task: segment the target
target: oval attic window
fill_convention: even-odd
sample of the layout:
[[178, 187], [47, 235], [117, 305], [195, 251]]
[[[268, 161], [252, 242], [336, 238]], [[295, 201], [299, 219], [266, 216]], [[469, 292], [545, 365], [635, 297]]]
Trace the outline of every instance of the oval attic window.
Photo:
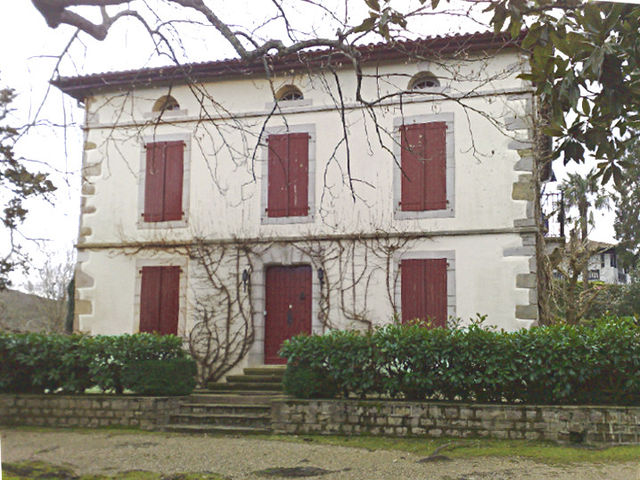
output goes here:
[[409, 90], [427, 90], [440, 87], [440, 83], [437, 77], [429, 72], [421, 72], [416, 75], [410, 80], [409, 85]]
[[180, 105], [175, 98], [169, 95], [161, 97], [154, 103], [152, 110], [153, 112], [172, 111], [176, 111], [180, 109]]
[[276, 101], [284, 101], [301, 100], [304, 98], [302, 92], [296, 86], [292, 85], [286, 85], [280, 88], [276, 94]]

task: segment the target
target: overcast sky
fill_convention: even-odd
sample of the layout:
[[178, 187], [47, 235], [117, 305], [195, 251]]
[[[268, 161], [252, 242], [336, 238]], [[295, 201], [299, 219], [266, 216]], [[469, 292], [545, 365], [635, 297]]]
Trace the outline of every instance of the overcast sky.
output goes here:
[[[5, 1], [0, 6], [0, 85], [14, 88], [19, 95], [13, 106], [15, 110], [11, 120], [14, 125], [23, 125], [36, 119], [38, 125], [19, 141], [16, 150], [19, 155], [38, 162], [44, 162], [42, 169], [49, 171], [58, 190], [49, 203], [40, 200], [29, 203], [30, 215], [21, 230], [27, 237], [45, 240], [38, 242], [23, 240], [23, 244], [32, 257], [35, 266], [41, 265], [47, 257], [63, 260], [77, 238], [79, 207], [79, 170], [81, 161], [83, 112], [74, 100], [67, 98], [48, 84], [58, 61], [58, 57], [75, 31], [70, 26], [51, 30], [29, 1]], [[136, 68], [170, 63], [168, 59], [151, 56], [152, 46], [147, 35], [126, 21], [116, 25], [105, 42], [98, 42], [82, 34], [60, 67], [63, 76]], [[232, 51], [209, 26], [183, 32], [184, 56], [192, 62], [233, 57]], [[256, 5], [262, 5], [254, 0], [236, 0], [231, 3], [233, 11], [226, 12], [231, 22], [241, 22], [244, 27], [255, 27], [262, 21], [263, 15], [256, 16]], [[596, 215], [597, 228], [591, 237], [604, 241], [613, 240], [612, 213]], [[18, 272], [13, 277], [15, 286], [19, 287], [27, 278]], [[438, 29], [429, 28], [430, 34], [447, 32], [447, 28], [440, 23]], [[329, 23], [315, 17], [316, 27], [325, 28]], [[365, 2], [349, 2], [350, 8], [359, 7]], [[362, 18], [362, 11], [350, 11], [351, 15]], [[0, 236], [0, 247], [8, 241], [5, 237]], [[453, 29], [456, 33], [466, 27], [456, 25]], [[555, 170], [562, 177], [561, 168]]]

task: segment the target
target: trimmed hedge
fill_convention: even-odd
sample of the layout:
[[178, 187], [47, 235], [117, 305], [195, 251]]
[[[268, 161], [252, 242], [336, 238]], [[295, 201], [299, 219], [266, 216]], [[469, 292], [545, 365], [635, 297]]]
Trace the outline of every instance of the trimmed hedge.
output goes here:
[[190, 358], [175, 358], [162, 360], [141, 360], [133, 362], [127, 365], [122, 374], [122, 380], [125, 388], [135, 393], [145, 395], [189, 395], [195, 387], [196, 365], [194, 360]]
[[[0, 392], [23, 393], [61, 392], [66, 393], [83, 393], [87, 388], [98, 387], [104, 391], [122, 393], [124, 389], [123, 372], [129, 366], [137, 362], [147, 360], [156, 360], [160, 361], [189, 358], [182, 346], [182, 341], [178, 336], [166, 335], [142, 334], [111, 336], [92, 336], [30, 333], [22, 334], [0, 333]], [[192, 375], [192, 369], [174, 373], [187, 377]]]
[[[298, 336], [284, 343], [280, 354], [288, 359], [288, 369], [296, 372], [296, 389], [291, 388], [285, 383], [286, 392], [300, 397], [307, 391], [327, 399], [336, 395], [329, 389], [323, 390], [322, 385], [335, 385], [335, 391], [343, 396], [376, 396], [417, 400], [456, 400], [486, 402], [521, 402], [533, 404], [603, 404], [640, 405], [640, 329], [629, 319], [604, 319], [587, 326], [560, 325], [508, 332], [484, 329], [475, 324], [463, 329], [427, 329], [419, 325], [388, 325], [367, 333], [352, 331], [334, 331], [322, 336]], [[310, 370], [314, 375], [302, 375], [303, 370]]]

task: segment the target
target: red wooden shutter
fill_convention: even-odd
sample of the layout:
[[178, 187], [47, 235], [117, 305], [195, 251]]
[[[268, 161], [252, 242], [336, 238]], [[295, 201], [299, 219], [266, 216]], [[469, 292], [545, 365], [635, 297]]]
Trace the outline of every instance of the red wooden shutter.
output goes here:
[[162, 289], [162, 267], [142, 267], [140, 303], [140, 319], [139, 332], [157, 332], [160, 328], [159, 324], [160, 312], [160, 301]]
[[284, 217], [288, 215], [288, 189], [287, 189], [289, 173], [288, 150], [288, 135], [269, 135], [268, 140], [268, 192], [267, 211], [268, 217]]
[[403, 260], [401, 264], [401, 300], [402, 318], [403, 324], [415, 319], [424, 320], [431, 319], [432, 325], [444, 327], [448, 318], [447, 307], [447, 259], [419, 259]]
[[155, 143], [147, 143], [146, 148], [145, 194], [144, 207], [144, 222], [157, 222], [163, 220], [164, 192], [165, 160], [164, 150], [165, 148], [164, 142], [159, 142]]
[[424, 210], [440, 210], [446, 208], [446, 122], [432, 122], [425, 125], [425, 136], [426, 140], [425, 157], [425, 168], [424, 177], [425, 181], [424, 192]]
[[140, 319], [139, 332], [169, 334], [176, 334], [179, 314], [179, 295], [180, 267], [170, 266], [160, 266], [156, 267], [142, 267], [140, 302]]
[[432, 122], [424, 124], [415, 124], [401, 127], [401, 193], [401, 211], [411, 211], [440, 210], [446, 208], [446, 122]]
[[182, 219], [183, 173], [184, 169], [183, 161], [184, 157], [184, 144], [181, 140], [174, 142], [166, 142], [165, 151], [165, 164], [163, 220], [166, 221]]
[[293, 133], [288, 135], [289, 151], [288, 150], [289, 168], [288, 199], [289, 212], [288, 210], [288, 216], [307, 216], [309, 211], [308, 200], [309, 176], [309, 135], [306, 133]]
[[176, 266], [162, 267], [162, 282], [160, 304], [159, 333], [164, 334], [177, 334], [177, 330], [179, 313], [179, 297], [180, 267]]
[[425, 147], [424, 130], [424, 124], [401, 126], [401, 211], [420, 211], [424, 210], [424, 152]]

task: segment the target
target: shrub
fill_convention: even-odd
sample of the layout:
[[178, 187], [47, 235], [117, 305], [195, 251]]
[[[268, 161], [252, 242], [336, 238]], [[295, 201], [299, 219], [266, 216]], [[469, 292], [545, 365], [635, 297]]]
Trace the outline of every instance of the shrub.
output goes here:
[[191, 358], [175, 358], [162, 360], [139, 360], [128, 363], [122, 372], [122, 383], [124, 387], [138, 394], [147, 395], [189, 395], [195, 388], [196, 364]]
[[179, 337], [144, 334], [113, 336], [94, 336], [29, 333], [23, 334], [0, 333], [0, 392], [25, 393], [59, 392], [66, 393], [81, 393], [89, 387], [98, 386], [104, 391], [114, 391], [121, 394], [123, 390], [122, 371], [131, 363], [143, 360], [167, 360], [189, 358], [182, 348], [182, 341]]
[[[288, 359], [288, 367], [295, 379], [295, 387], [288, 390], [291, 394], [301, 396], [310, 393], [325, 395], [318, 385], [320, 377], [329, 379], [343, 396], [375, 395], [418, 400], [428, 399], [469, 400], [484, 402], [519, 402], [547, 404], [640, 404], [640, 330], [631, 318], [605, 318], [588, 325], [575, 326], [559, 325], [509, 332], [485, 329], [476, 324], [463, 329], [448, 330], [441, 328], [427, 329], [417, 325], [386, 325], [369, 334], [350, 332], [332, 332], [323, 336], [299, 336], [285, 343], [280, 353]], [[303, 366], [314, 372], [301, 374], [292, 371]]]
[[328, 371], [326, 370], [298, 364], [289, 366], [285, 372], [283, 379], [283, 383], [284, 391], [288, 394], [300, 398], [331, 398], [337, 396], [338, 390], [335, 384], [328, 375]]

